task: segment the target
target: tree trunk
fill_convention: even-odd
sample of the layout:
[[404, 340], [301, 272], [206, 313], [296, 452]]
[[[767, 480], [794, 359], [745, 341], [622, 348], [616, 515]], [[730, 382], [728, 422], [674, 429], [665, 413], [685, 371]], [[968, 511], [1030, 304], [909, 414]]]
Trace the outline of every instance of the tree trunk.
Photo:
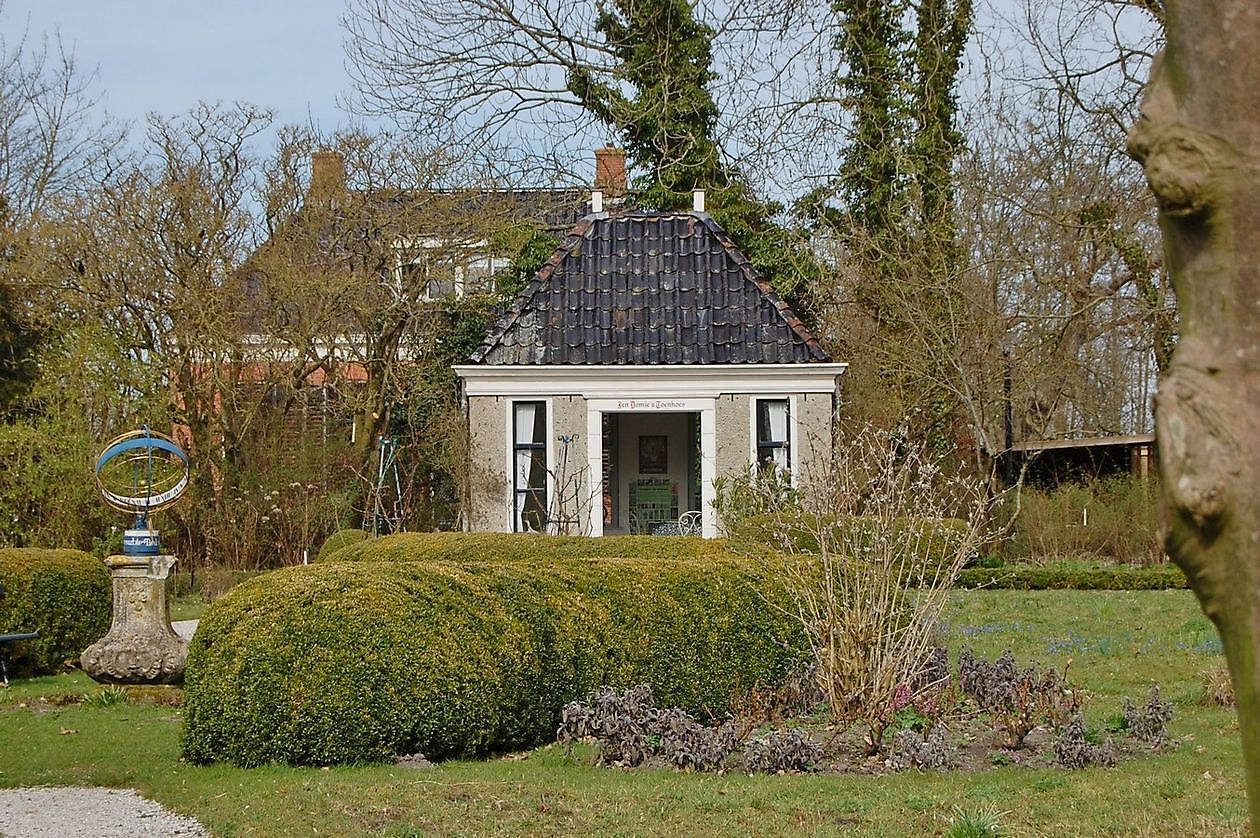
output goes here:
[[1168, 551], [1187, 574], [1203, 608], [1219, 629], [1235, 686], [1253, 826], [1260, 823], [1260, 670], [1256, 667], [1260, 639], [1260, 234], [1260, 50], [1260, 5], [1253, 0], [1167, 0], [1167, 47], [1155, 66], [1145, 94], [1142, 117], [1129, 136], [1129, 152], [1142, 163], [1159, 202], [1165, 248], [1182, 317], [1182, 335], [1157, 398], [1157, 429], [1163, 490], [1169, 513]]

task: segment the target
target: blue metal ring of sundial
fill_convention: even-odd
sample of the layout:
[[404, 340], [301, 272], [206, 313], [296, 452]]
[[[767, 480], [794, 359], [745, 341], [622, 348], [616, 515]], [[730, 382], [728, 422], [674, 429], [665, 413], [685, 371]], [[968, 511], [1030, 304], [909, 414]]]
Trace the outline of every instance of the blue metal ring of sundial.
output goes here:
[[126, 433], [111, 441], [97, 459], [95, 466], [96, 482], [103, 497], [110, 506], [121, 511], [144, 515], [170, 506], [187, 490], [190, 475], [189, 458], [183, 450], [167, 437], [150, 431], [146, 428]]

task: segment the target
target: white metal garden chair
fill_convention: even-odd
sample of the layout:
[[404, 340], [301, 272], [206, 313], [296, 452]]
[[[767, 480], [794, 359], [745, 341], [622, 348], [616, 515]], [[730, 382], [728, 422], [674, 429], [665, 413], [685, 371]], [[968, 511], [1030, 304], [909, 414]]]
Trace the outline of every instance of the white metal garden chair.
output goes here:
[[694, 510], [683, 513], [678, 520], [678, 526], [679, 534], [684, 535], [700, 535], [702, 530], [701, 512]]

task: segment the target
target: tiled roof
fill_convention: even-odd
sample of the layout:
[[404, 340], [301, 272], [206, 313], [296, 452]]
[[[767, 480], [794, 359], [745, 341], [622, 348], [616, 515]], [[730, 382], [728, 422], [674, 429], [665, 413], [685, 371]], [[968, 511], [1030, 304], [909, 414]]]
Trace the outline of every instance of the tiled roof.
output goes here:
[[830, 361], [830, 356], [712, 219], [703, 213], [635, 213], [589, 216], [582, 220], [507, 310], [471, 358], [474, 363], [493, 365], [644, 365], [802, 363]]
[[[590, 190], [580, 188], [462, 189], [386, 189], [341, 191], [337, 201], [324, 204], [313, 214], [304, 207], [249, 256], [237, 276], [244, 302], [240, 323], [241, 330], [253, 334], [263, 329], [264, 312], [269, 305], [292, 305], [268, 297], [269, 283], [261, 257], [278, 241], [293, 241], [293, 230], [313, 225], [304, 232], [313, 245], [309, 260], [329, 266], [358, 259], [358, 267], [385, 273], [391, 268], [395, 255], [391, 243], [400, 239], [431, 239], [442, 243], [454, 254], [463, 245], [466, 252], [473, 252], [477, 245], [516, 227], [538, 228], [557, 237], [565, 233], [589, 211]], [[286, 293], [286, 284], [278, 283], [279, 294]]]
[[487, 189], [448, 189], [378, 190], [363, 194], [365, 203], [380, 217], [391, 218], [400, 232], [412, 235], [428, 235], [449, 238], [459, 235], [471, 236], [489, 229], [501, 229], [513, 224], [528, 224], [556, 234], [563, 234], [588, 211], [589, 190], [578, 188], [543, 188]]

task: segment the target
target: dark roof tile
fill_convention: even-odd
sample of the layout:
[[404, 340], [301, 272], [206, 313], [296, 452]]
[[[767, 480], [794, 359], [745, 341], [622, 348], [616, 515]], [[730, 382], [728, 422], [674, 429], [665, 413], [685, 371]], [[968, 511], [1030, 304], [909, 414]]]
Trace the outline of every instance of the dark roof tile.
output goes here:
[[831, 360], [828, 354], [710, 217], [700, 213], [638, 213], [592, 216], [583, 219], [499, 319], [471, 360], [490, 365], [530, 364], [604, 364], [805, 363]]

